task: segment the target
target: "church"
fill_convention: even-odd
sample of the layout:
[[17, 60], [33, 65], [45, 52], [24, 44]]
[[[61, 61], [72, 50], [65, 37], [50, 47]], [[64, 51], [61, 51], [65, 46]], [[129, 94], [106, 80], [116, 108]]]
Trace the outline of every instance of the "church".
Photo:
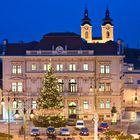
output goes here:
[[[124, 92], [124, 58], [125, 58], [123, 46], [117, 42], [114, 41], [114, 26], [113, 21], [110, 16], [110, 12], [108, 7], [105, 12], [105, 16], [102, 21], [101, 28], [102, 33], [101, 37], [95, 37], [91, 22], [91, 20], [88, 13], [88, 9], [86, 7], [84, 14], [81, 25], [81, 35], [71, 32], [60, 32], [56, 33], [52, 32], [44, 35], [39, 42], [35, 41], [27, 43], [19, 42], [21, 43], [9, 43], [6, 39], [3, 43], [3, 48], [0, 57], [2, 61], [2, 91], [1, 98], [9, 96], [9, 92], [11, 89], [10, 96], [10, 101], [3, 105], [1, 110], [1, 114], [4, 119], [7, 117], [8, 104], [10, 104], [10, 115], [14, 114], [16, 110], [17, 102], [13, 102], [15, 97], [18, 99], [18, 108], [22, 110], [23, 105], [28, 107], [30, 109], [26, 112], [29, 113], [31, 109], [36, 109], [37, 107], [36, 99], [38, 98], [40, 91], [42, 80], [45, 73], [49, 70], [50, 59], [52, 65], [55, 70], [55, 73], [58, 79], [59, 89], [63, 97], [63, 103], [64, 107], [63, 111], [64, 115], [68, 118], [78, 118], [88, 120], [92, 120], [94, 112], [98, 112], [100, 120], [109, 120], [112, 118], [111, 109], [115, 106], [117, 110], [117, 118], [119, 121], [122, 117], [122, 112], [124, 103], [128, 102], [123, 98]], [[22, 101], [26, 98], [26, 102]], [[21, 110], [21, 117], [23, 112]]]

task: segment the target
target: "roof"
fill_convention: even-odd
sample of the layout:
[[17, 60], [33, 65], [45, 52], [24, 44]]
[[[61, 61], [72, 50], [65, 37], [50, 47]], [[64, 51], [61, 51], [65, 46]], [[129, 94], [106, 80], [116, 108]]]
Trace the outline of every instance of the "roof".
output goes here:
[[134, 68], [136, 69], [140, 69], [140, 49], [139, 48], [135, 49], [137, 48], [125, 48], [124, 51], [125, 56], [126, 56], [124, 60], [124, 62], [132, 64], [134, 64]]
[[26, 51], [43, 50], [48, 51], [57, 50], [55, 49], [59, 46], [63, 47], [63, 49], [68, 51], [75, 50], [92, 50], [94, 51], [94, 55], [117, 55], [117, 51], [118, 47], [117, 43], [113, 41], [109, 41], [105, 43], [88, 43], [77, 34], [76, 33], [68, 32], [61, 33], [57, 32], [59, 33], [49, 33], [44, 35], [42, 39], [38, 42], [34, 41], [27, 43], [22, 43], [24, 42], [18, 43], [9, 43], [5, 46], [4, 51], [5, 49], [5, 55], [11, 56], [12, 55], [16, 56], [16, 55], [20, 56], [22, 55], [26, 55]]

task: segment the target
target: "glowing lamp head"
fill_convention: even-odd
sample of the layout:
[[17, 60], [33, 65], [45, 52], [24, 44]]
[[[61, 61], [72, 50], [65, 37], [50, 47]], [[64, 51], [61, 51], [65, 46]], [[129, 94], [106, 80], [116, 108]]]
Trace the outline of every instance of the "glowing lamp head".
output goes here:
[[18, 110], [17, 109], [15, 114], [16, 115], [14, 115], [16, 119], [18, 119], [20, 115], [19, 114]]
[[30, 117], [31, 119], [35, 117], [34, 116], [33, 108], [30, 113]]
[[1, 105], [4, 105], [5, 101], [4, 103], [4, 98], [2, 98], [1, 103]]

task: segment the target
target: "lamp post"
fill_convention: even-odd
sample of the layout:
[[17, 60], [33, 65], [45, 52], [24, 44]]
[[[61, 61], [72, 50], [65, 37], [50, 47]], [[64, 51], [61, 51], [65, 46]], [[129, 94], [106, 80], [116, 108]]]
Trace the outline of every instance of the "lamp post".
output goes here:
[[94, 114], [93, 118], [94, 122], [94, 140], [98, 140], [98, 119], [99, 121], [98, 113], [96, 111], [96, 100], [97, 92], [96, 81], [97, 83], [96, 74], [96, 59], [95, 62], [95, 72], [94, 83], [94, 87], [92, 87], [92, 83], [91, 81], [90, 92], [93, 92], [94, 96], [94, 104], [93, 109], [94, 107], [93, 111], [94, 109]]
[[[8, 102], [7, 114], [8, 122], [8, 140], [10, 140], [10, 97], [9, 93], [11, 93], [11, 90], [7, 91], [9, 90], [5, 90], [8, 94], [7, 100]], [[4, 105], [5, 103], [3, 93], [2, 91], [2, 96], [1, 105]], [[14, 102], [15, 100], [15, 93], [14, 95]], [[3, 89], [3, 91], [4, 91], [4, 90]]]
[[[24, 105], [23, 110], [23, 121], [24, 135], [24, 140], [26, 140], [26, 124], [27, 126], [26, 121], [26, 111], [27, 113], [26, 106], [26, 101], [29, 101], [27, 100], [23, 100]], [[17, 107], [15, 115], [15, 118], [19, 118], [20, 114], [19, 115], [18, 104], [17, 102]], [[30, 118], [33, 118], [34, 117], [34, 113], [32, 107], [32, 103], [31, 106]], [[31, 101], [32, 101], [32, 100], [31, 99]]]

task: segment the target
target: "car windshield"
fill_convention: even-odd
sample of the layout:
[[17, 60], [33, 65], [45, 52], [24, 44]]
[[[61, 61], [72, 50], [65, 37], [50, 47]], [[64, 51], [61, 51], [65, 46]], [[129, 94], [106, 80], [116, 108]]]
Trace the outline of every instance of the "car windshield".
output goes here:
[[65, 131], [69, 131], [67, 128], [63, 128], [60, 130]]
[[100, 123], [102, 124], [100, 125], [105, 127], [109, 125], [106, 123]]
[[86, 128], [82, 128], [81, 131], [86, 131], [87, 133], [88, 129]]
[[46, 130], [51, 131], [55, 131], [55, 128], [49, 128]]
[[83, 123], [77, 123], [77, 125], [83, 125]]
[[32, 132], [37, 132], [39, 130], [37, 129], [32, 129]]

